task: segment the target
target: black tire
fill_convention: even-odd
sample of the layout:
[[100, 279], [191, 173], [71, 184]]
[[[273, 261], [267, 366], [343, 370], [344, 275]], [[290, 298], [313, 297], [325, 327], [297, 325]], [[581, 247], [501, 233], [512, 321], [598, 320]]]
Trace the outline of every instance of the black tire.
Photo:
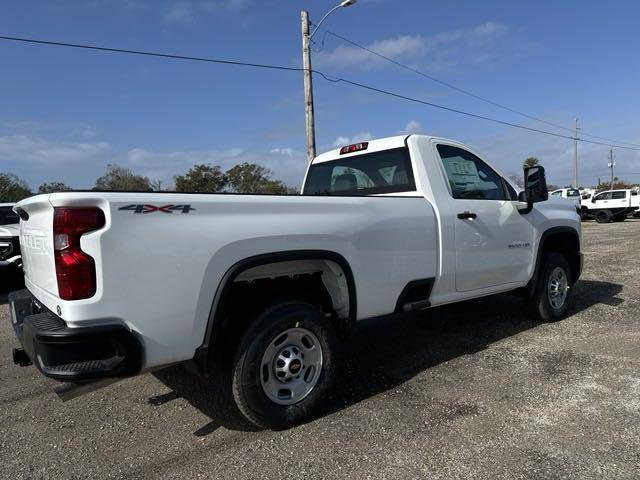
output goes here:
[[[278, 430], [288, 428], [304, 421], [310, 417], [332, 386], [337, 366], [338, 341], [332, 324], [319, 310], [308, 304], [299, 302], [288, 302], [273, 306], [258, 316], [243, 335], [232, 366], [232, 388], [235, 401], [242, 414], [251, 422], [260, 427]], [[271, 369], [262, 365], [263, 356], [282, 334], [290, 329], [303, 329], [311, 332], [319, 343], [322, 355], [322, 363], [319, 376], [312, 390], [298, 402], [290, 405], [279, 404], [268, 397], [262, 384], [263, 368]]]
[[[552, 252], [545, 255], [542, 260], [540, 274], [535, 293], [531, 301], [534, 313], [542, 322], [554, 322], [560, 320], [565, 316], [569, 306], [573, 284], [570, 267], [565, 257], [561, 253]], [[561, 306], [557, 308], [551, 303], [549, 291], [549, 285], [552, 275], [557, 269], [561, 269], [564, 273], [567, 283], [566, 296]]]
[[589, 216], [586, 210], [580, 210], [579, 213], [580, 219], [583, 220], [583, 221], [588, 219], [589, 217]]
[[600, 210], [595, 214], [595, 218], [598, 223], [610, 223], [613, 219], [613, 214], [608, 210]]

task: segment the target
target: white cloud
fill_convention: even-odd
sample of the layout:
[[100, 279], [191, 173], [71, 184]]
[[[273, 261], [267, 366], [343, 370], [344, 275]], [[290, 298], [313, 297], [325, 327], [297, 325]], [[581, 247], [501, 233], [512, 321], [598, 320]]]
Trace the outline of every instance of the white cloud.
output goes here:
[[[305, 153], [287, 146], [262, 150], [239, 148], [171, 151], [160, 151], [142, 148], [134, 148], [124, 151], [101, 139], [86, 139], [87, 133], [78, 132], [76, 126], [70, 125], [65, 134], [59, 126], [54, 128], [39, 122], [7, 122], [0, 125], [0, 172], [13, 172], [34, 187], [47, 181], [62, 181], [76, 188], [91, 188], [97, 177], [104, 173], [107, 164], [114, 163], [128, 168], [153, 180], [161, 180], [165, 186], [171, 186], [175, 175], [182, 174], [195, 164], [204, 163], [218, 165], [224, 170], [243, 162], [257, 163], [272, 170], [275, 178], [291, 186], [297, 186], [301, 184], [306, 167]], [[98, 135], [90, 129], [92, 136]]]
[[215, 13], [224, 10], [237, 10], [245, 7], [250, 4], [251, 0], [199, 0], [195, 1], [191, 0], [182, 0], [172, 4], [162, 17], [168, 23], [182, 24], [191, 22], [203, 13]]
[[[412, 36], [406, 35], [376, 41], [366, 45], [368, 49], [395, 60], [402, 62], [422, 62], [432, 69], [440, 70], [452, 67], [459, 63], [462, 58], [470, 58], [475, 63], [485, 62], [494, 58], [495, 54], [488, 51], [495, 44], [495, 40], [507, 34], [509, 29], [505, 26], [496, 22], [487, 22], [474, 27], [445, 32], [426, 37], [419, 35]], [[340, 45], [333, 50], [320, 52], [315, 55], [314, 64], [318, 68], [370, 70], [390, 66], [389, 62], [360, 48], [353, 46]]]
[[306, 162], [304, 153], [291, 148], [277, 148], [266, 151], [247, 150], [240, 148], [232, 148], [224, 150], [203, 150], [160, 152], [137, 148], [129, 150], [123, 165], [128, 166], [137, 172], [148, 176], [153, 179], [160, 179], [166, 184], [173, 184], [173, 175], [182, 174], [195, 164], [210, 164], [217, 165], [226, 170], [242, 162], [256, 163], [270, 169], [274, 174], [274, 178], [284, 181], [289, 186], [300, 186], [306, 167]]
[[18, 160], [31, 165], [43, 168], [60, 167], [82, 163], [91, 163], [108, 159], [113, 153], [109, 143], [102, 141], [88, 142], [60, 141], [52, 140], [33, 135], [23, 134], [0, 135], [0, 160], [2, 164]]
[[375, 137], [369, 132], [362, 132], [354, 135], [352, 137], [340, 136], [335, 139], [333, 143], [333, 147], [341, 147], [347, 145], [371, 140]]
[[424, 133], [424, 130], [422, 125], [419, 121], [415, 120], [410, 120], [406, 125], [402, 133], [413, 134], [419, 134]]
[[164, 15], [164, 20], [169, 23], [187, 23], [192, 21], [194, 17], [193, 5], [189, 2], [179, 2], [172, 5], [169, 9]]
[[202, 2], [203, 8], [208, 10], [213, 11], [221, 9], [229, 9], [231, 10], [244, 8], [250, 4], [252, 0], [206, 0], [208, 1]]
[[294, 157], [297, 153], [294, 149], [290, 148], [276, 148], [269, 151], [272, 153], [279, 154], [281, 154], [290, 157]]
[[[509, 130], [497, 137], [486, 137], [470, 145], [505, 174], [522, 174], [522, 162], [529, 156], [536, 156], [545, 168], [548, 183], [562, 186], [571, 184], [573, 176], [573, 141], [516, 130]], [[607, 167], [607, 159], [608, 147], [580, 142], [578, 146], [578, 171], [579, 183], [583, 186], [589, 186], [597, 184], [598, 177], [605, 182], [609, 177], [610, 173]], [[636, 151], [617, 149], [617, 176], [630, 183], [640, 183], [640, 175], [630, 175], [640, 172], [640, 152]], [[640, 138], [635, 138], [636, 143]]]

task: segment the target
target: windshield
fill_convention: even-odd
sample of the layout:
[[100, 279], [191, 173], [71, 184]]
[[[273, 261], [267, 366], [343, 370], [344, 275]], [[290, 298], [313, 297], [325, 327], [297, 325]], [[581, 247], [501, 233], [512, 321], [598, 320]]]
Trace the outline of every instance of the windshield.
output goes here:
[[308, 173], [304, 191], [305, 195], [370, 195], [399, 192], [408, 192], [415, 191], [415, 185], [409, 157], [409, 153], [406, 147], [347, 157], [312, 165]]
[[0, 225], [19, 224], [19, 217], [14, 211], [13, 213], [12, 207], [8, 206], [0, 207]]

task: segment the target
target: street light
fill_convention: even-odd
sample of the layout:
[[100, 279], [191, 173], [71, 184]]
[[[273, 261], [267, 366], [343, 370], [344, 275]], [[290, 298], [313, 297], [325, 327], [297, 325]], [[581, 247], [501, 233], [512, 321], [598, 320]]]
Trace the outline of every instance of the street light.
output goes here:
[[309, 36], [309, 40], [311, 40], [319, 28], [326, 19], [335, 11], [340, 8], [345, 8], [354, 5], [358, 0], [344, 0], [339, 4], [334, 7], [325, 14], [321, 19], [319, 23], [318, 23], [313, 31]]
[[315, 27], [311, 34], [310, 29], [309, 15], [307, 11], [301, 11], [302, 31], [303, 63], [305, 106], [306, 140], [307, 148], [307, 159], [310, 164], [316, 154], [314, 110], [311, 59], [310, 41], [313, 36], [318, 30], [321, 24], [334, 12], [340, 8], [345, 8], [355, 4], [358, 0], [344, 0], [326, 13]]

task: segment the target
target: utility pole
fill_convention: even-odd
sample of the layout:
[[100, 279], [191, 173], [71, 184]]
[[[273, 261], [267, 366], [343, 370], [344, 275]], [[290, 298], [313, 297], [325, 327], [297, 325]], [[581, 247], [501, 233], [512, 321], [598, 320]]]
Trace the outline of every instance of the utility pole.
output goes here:
[[303, 62], [304, 87], [305, 105], [305, 116], [307, 148], [307, 160], [309, 164], [315, 158], [316, 152], [314, 109], [311, 56], [311, 51], [310, 47], [312, 38], [326, 19], [337, 10], [351, 6], [355, 4], [358, 0], [343, 0], [327, 12], [315, 26], [314, 30], [310, 33], [310, 26], [309, 13], [306, 11], [301, 11], [302, 42]]
[[611, 180], [610, 189], [614, 189], [614, 173], [615, 161], [613, 148], [611, 148], [609, 154], [609, 159], [608, 166], [611, 170]]
[[578, 187], [578, 155], [577, 151], [578, 137], [578, 119], [574, 117], [574, 170], [573, 183], [573, 187], [577, 189]]
[[302, 39], [304, 86], [305, 108], [306, 141], [307, 151], [307, 160], [309, 164], [315, 158], [316, 152], [314, 112], [311, 58], [310, 43], [310, 34], [309, 15], [307, 11], [301, 11], [302, 33]]

